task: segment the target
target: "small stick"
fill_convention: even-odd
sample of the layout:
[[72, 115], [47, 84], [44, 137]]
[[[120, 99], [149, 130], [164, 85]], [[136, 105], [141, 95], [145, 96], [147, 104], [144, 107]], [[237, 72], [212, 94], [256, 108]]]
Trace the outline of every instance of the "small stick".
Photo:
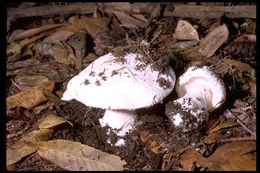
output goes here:
[[231, 114], [232, 116], [233, 114], [233, 118], [234, 116], [239, 123], [244, 129], [245, 130], [249, 133], [255, 137], [256, 137], [256, 133], [251, 130], [237, 117], [232, 111], [228, 109], [228, 110]]

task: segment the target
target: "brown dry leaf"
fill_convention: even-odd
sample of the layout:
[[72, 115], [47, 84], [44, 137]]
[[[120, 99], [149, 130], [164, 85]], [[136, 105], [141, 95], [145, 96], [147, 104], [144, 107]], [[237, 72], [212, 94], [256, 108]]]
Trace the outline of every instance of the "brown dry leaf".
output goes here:
[[93, 53], [89, 53], [84, 57], [83, 62], [83, 64], [91, 63], [93, 61], [97, 59], [97, 55], [96, 55]]
[[161, 148], [163, 147], [163, 143], [160, 143], [159, 136], [156, 134], [152, 134], [148, 132], [150, 131], [145, 130], [140, 132], [140, 137], [141, 141], [145, 144], [146, 147], [150, 149], [153, 153], [157, 154], [159, 153]]
[[216, 127], [220, 122], [220, 121], [219, 117], [215, 117], [217, 118], [213, 118], [209, 119], [209, 120], [206, 124], [206, 128], [205, 126], [206, 132], [208, 135], [209, 131]]
[[191, 171], [194, 163], [195, 161], [198, 165], [201, 162], [205, 164], [199, 166], [206, 166], [204, 165], [208, 166], [209, 163], [206, 162], [208, 162], [207, 159], [202, 156], [199, 152], [194, 149], [191, 150], [189, 150], [185, 152], [185, 153], [181, 155], [180, 159], [180, 163], [183, 167], [185, 169], [189, 171]]
[[[250, 66], [249, 64], [245, 63], [242, 62], [237, 60], [226, 58], [222, 62], [229, 66], [236, 69], [234, 70], [239, 73], [237, 74], [239, 75], [235, 75], [235, 79], [239, 82], [243, 83], [242, 88], [245, 90], [249, 90], [250, 93], [254, 96], [256, 96], [256, 84], [255, 69]], [[246, 73], [248, 77], [249, 74], [249, 78], [243, 76], [243, 73]]]
[[240, 61], [232, 59], [226, 58], [222, 61], [225, 63], [236, 68], [243, 73], [243, 72], [247, 72], [247, 73], [251, 74], [254, 70], [251, 66], [246, 63], [244, 63]]
[[49, 25], [45, 25], [41, 27], [37, 28], [30, 29], [23, 32], [19, 34], [14, 37], [14, 41], [21, 40], [19, 39], [24, 39], [30, 37], [31, 37], [42, 32], [46, 31], [59, 27], [66, 25], [64, 24], [51, 24]]
[[14, 95], [8, 97], [6, 103], [7, 109], [10, 109], [18, 106], [27, 108], [28, 109], [29, 109], [47, 100], [47, 99], [42, 92], [42, 90], [46, 90], [50, 92], [53, 90], [55, 82], [54, 80], [51, 80], [47, 82], [44, 82], [40, 85], [24, 91], [18, 93]]
[[191, 48], [196, 45], [197, 45], [199, 41], [197, 40], [194, 40], [190, 41], [184, 41], [178, 42], [172, 45], [171, 47], [177, 49], [186, 49]]
[[52, 114], [49, 114], [43, 118], [39, 120], [38, 128], [42, 129], [46, 129], [53, 128], [57, 126], [62, 124], [67, 123], [71, 125], [72, 128], [73, 126], [74, 125], [70, 122], [65, 120], [64, 118], [51, 113]]
[[224, 24], [220, 26], [209, 32], [205, 38], [201, 40], [200, 44], [198, 47], [198, 52], [202, 55], [209, 58], [210, 57], [214, 54], [217, 49], [219, 49], [219, 48], [223, 43], [227, 41], [229, 34], [229, 32], [227, 26]]
[[68, 40], [66, 39], [75, 33], [71, 31], [59, 30], [61, 31], [58, 31], [50, 35], [43, 40], [43, 42], [46, 42], [56, 44], [60, 43], [60, 41], [63, 41]]
[[8, 46], [7, 44], [7, 51], [6, 52], [7, 56], [15, 56], [21, 53], [22, 47], [23, 49], [23, 46], [15, 42], [11, 42]]
[[48, 52], [51, 53], [50, 56], [53, 56], [55, 60], [56, 61], [60, 63], [67, 64], [67, 65], [72, 64], [74, 64], [75, 59], [76, 59], [72, 49], [66, 44], [68, 43], [63, 43], [65, 44], [56, 44], [53, 46], [51, 48], [52, 51]]
[[17, 76], [16, 74], [15, 81], [17, 85], [18, 85], [20, 90], [23, 91], [35, 86], [42, 84], [43, 82], [47, 82], [48, 80], [49, 79], [45, 76], [41, 75], [36, 75], [22, 74], [18, 74]]
[[224, 122], [219, 124], [208, 132], [210, 133], [221, 130], [222, 129], [232, 127], [240, 125], [239, 124], [235, 119], [231, 118], [228, 119]]
[[206, 136], [205, 137], [203, 140], [204, 143], [207, 144], [211, 144], [215, 142], [217, 141], [215, 140], [218, 140], [221, 136], [220, 131], [215, 131], [210, 133]]
[[120, 159], [120, 157], [110, 154], [104, 152], [80, 143], [72, 141], [64, 140], [53, 140], [46, 142], [37, 142], [36, 145], [38, 154], [43, 158], [48, 160], [59, 166], [64, 169], [68, 170], [79, 171], [117, 171], [123, 170], [123, 165], [127, 164], [125, 161]]
[[121, 24], [119, 25], [125, 27], [130, 28], [141, 27], [145, 27], [146, 23], [147, 22], [145, 18], [140, 16], [141, 15], [137, 16], [138, 18], [138, 19], [131, 16], [125, 12], [123, 11], [112, 11], [112, 13], [114, 13], [120, 22]]
[[145, 130], [143, 131], [141, 131], [140, 134], [140, 138], [143, 143], [147, 142], [150, 137], [149, 134], [149, 132]]
[[192, 164], [195, 163], [201, 166], [206, 167], [210, 170], [227, 171], [236, 171], [240, 170], [249, 171], [255, 171], [256, 169], [256, 158], [255, 154], [251, 153], [256, 150], [256, 142], [254, 141], [235, 141], [237, 142], [233, 142], [225, 144], [221, 146], [211, 155], [207, 158], [203, 157], [196, 149], [190, 150], [186, 152], [181, 156], [180, 161], [184, 168], [191, 170]]
[[18, 43], [14, 42], [12, 42], [7, 46], [7, 50], [6, 52], [8, 57], [8, 61], [9, 61], [16, 58], [16, 56], [18, 56], [21, 52], [24, 47], [25, 49], [25, 47], [30, 45], [38, 40], [43, 38], [47, 36], [47, 34], [48, 36], [50, 31], [48, 32], [41, 33], [38, 35], [34, 36], [30, 38], [27, 38], [23, 40]]
[[176, 39], [181, 40], [199, 40], [199, 36], [196, 29], [188, 22], [184, 20], [179, 20], [177, 24], [177, 25], [174, 36], [175, 36]]
[[35, 130], [27, 134], [23, 137], [16, 143], [10, 148], [7, 149], [6, 158], [6, 165], [9, 166], [14, 164], [19, 161], [23, 158], [37, 151], [35, 149], [29, 146], [27, 146], [27, 144], [23, 142], [25, 141], [31, 142], [40, 141], [44, 141], [50, 139], [50, 138], [52, 134], [53, 130], [49, 129], [41, 129], [39, 130]]
[[248, 81], [249, 89], [250, 93], [254, 96], [256, 96], [256, 81], [251, 79]]
[[11, 43], [9, 42], [13, 41], [14, 38], [19, 34], [25, 31], [21, 29], [15, 29], [14, 31], [7, 35], [7, 43]]
[[35, 49], [40, 55], [44, 56], [53, 57], [57, 62], [69, 65], [70, 64], [74, 64], [74, 61], [75, 57], [72, 49], [66, 42], [62, 42], [62, 41], [57, 44], [49, 43], [51, 42], [47, 42], [41, 41], [43, 42], [40, 42], [35, 45]]
[[83, 24], [86, 28], [88, 32], [92, 37], [96, 36], [96, 34], [103, 32], [108, 30], [108, 25], [110, 21], [109, 18], [103, 17], [93, 18], [95, 17], [82, 17], [81, 22], [82, 20]]
[[97, 34], [104, 31], [108, 30], [108, 25], [110, 21], [110, 19], [105, 17], [96, 17], [98, 18], [91, 17], [87, 17], [81, 16], [83, 17], [79, 18], [75, 16], [74, 16], [69, 19], [69, 21], [70, 25], [60, 28], [60, 30], [70, 31], [75, 32], [77, 32], [81, 30], [85, 30], [86, 31], [93, 37]]

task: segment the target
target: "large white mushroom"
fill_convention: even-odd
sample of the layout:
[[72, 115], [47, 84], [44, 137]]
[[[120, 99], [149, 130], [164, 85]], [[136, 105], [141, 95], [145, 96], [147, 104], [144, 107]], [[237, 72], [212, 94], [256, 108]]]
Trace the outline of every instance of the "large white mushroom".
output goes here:
[[[105, 109], [106, 111], [100, 122], [102, 126], [108, 125], [118, 131], [117, 135], [122, 137], [131, 129], [134, 124], [135, 118], [135, 109], [149, 107], [160, 102], [173, 90], [175, 83], [175, 74], [169, 65], [164, 72], [155, 71], [150, 64], [145, 64], [143, 58], [146, 58], [140, 54], [130, 53], [120, 57], [116, 57], [109, 53], [99, 58], [93, 62], [76, 76], [71, 79], [67, 85], [67, 89], [64, 93], [62, 99], [68, 101], [72, 99], [75, 99], [88, 106]], [[125, 144], [122, 141], [116, 145]]]
[[196, 67], [194, 66], [189, 68], [185, 73], [180, 76], [176, 83], [176, 91], [179, 99], [170, 102], [166, 104], [165, 112], [175, 126], [182, 131], [186, 132], [191, 131], [200, 127], [204, 123], [208, 120], [209, 111], [210, 113], [222, 105], [226, 98], [226, 93], [225, 86], [222, 80], [212, 71], [206, 66], [200, 67]]

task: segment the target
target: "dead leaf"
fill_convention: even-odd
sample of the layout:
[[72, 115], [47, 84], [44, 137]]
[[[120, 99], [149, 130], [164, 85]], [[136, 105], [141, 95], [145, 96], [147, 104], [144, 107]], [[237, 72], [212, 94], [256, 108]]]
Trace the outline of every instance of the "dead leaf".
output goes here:
[[35, 86], [39, 85], [44, 82], [47, 82], [48, 80], [49, 79], [45, 76], [39, 75], [20, 74], [18, 74], [17, 76], [16, 74], [15, 81], [17, 85], [18, 85], [20, 90], [23, 91]]
[[16, 143], [10, 148], [7, 149], [6, 156], [6, 165], [9, 166], [14, 164], [19, 161], [23, 158], [37, 151], [33, 148], [27, 145], [24, 141], [32, 142], [48, 140], [51, 137], [53, 130], [49, 129], [41, 129], [39, 130], [35, 130], [27, 134], [23, 137]]
[[22, 47], [23, 49], [22, 45], [19, 44], [15, 42], [11, 42], [8, 46], [7, 44], [7, 49], [6, 53], [8, 57], [11, 56], [15, 56], [21, 53]]
[[31, 44], [37, 41], [38, 40], [43, 38], [47, 36], [45, 35], [49, 35], [49, 32], [43, 32], [45, 33], [41, 33], [38, 35], [34, 36], [30, 38], [25, 39], [19, 42], [20, 43], [12, 42], [7, 47], [7, 51], [8, 61], [15, 61], [18, 55], [21, 53], [22, 49]]
[[103, 32], [107, 30], [108, 30], [109, 18], [103, 17], [96, 18], [92, 17], [94, 18], [86, 17], [82, 17], [81, 21], [82, 21], [83, 24], [86, 28], [88, 32], [92, 37], [99, 33]]
[[82, 16], [81, 18], [75, 17], [77, 16], [72, 16], [69, 20], [70, 25], [60, 28], [60, 30], [70, 31], [75, 32], [79, 32], [77, 31], [83, 30], [87, 31], [92, 37], [95, 37], [96, 34], [103, 32], [107, 30], [108, 30], [108, 25], [110, 21], [109, 18], [103, 17], [96, 17], [98, 18], [90, 17], [86, 17]]
[[228, 119], [224, 122], [219, 124], [208, 132], [210, 133], [221, 130], [222, 129], [232, 127], [240, 125], [239, 124], [235, 119], [231, 118]]
[[232, 59], [226, 58], [222, 61], [225, 63], [236, 68], [240, 71], [242, 72], [240, 73], [246, 72], [250, 74], [255, 70], [251, 67], [251, 66], [246, 63], [244, 63], [240, 61]]
[[200, 44], [198, 48], [198, 52], [202, 55], [209, 58], [210, 57], [216, 52], [223, 43], [227, 41], [229, 34], [229, 32], [227, 27], [224, 23], [223, 25], [216, 28], [207, 34], [207, 36], [203, 39], [202, 39]]
[[[194, 163], [195, 161], [198, 164], [200, 164], [200, 162], [206, 163], [207, 161], [207, 159], [202, 156], [199, 152], [194, 149], [193, 150], [189, 150], [184, 153], [180, 158], [180, 163], [183, 167], [185, 169], [189, 171], [191, 171]], [[207, 164], [204, 164], [200, 166], [204, 166], [206, 165], [207, 167]]]
[[127, 164], [125, 161], [120, 159], [120, 157], [110, 154], [104, 152], [80, 143], [78, 142], [63, 140], [53, 140], [46, 142], [37, 142], [36, 145], [38, 154], [43, 158], [48, 160], [59, 166], [64, 169], [68, 170], [79, 171], [112, 171], [112, 170], [116, 171], [123, 170], [123, 165]]
[[[145, 27], [146, 23], [146, 19], [143, 17], [141, 18], [142, 20], [137, 19], [131, 16], [125, 12], [123, 11], [112, 11], [112, 13], [116, 15], [116, 16], [120, 22], [121, 24], [119, 25], [125, 27], [130, 28], [141, 27]], [[139, 15], [138, 17], [140, 17]]]
[[19, 34], [14, 37], [14, 41], [20, 40], [23, 39], [30, 37], [31, 37], [42, 32], [46, 31], [62, 26], [66, 25], [64, 24], [51, 24], [49, 25], [43, 25], [42, 27], [30, 29], [23, 32]]
[[197, 45], [199, 41], [197, 40], [194, 40], [190, 41], [184, 41], [178, 42], [172, 45], [171, 47], [177, 49], [186, 49], [191, 48], [196, 45]]
[[60, 41], [64, 41], [68, 39], [67, 38], [71, 36], [71, 34], [72, 36], [74, 32], [61, 30], [56, 32], [52, 34], [51, 34], [42, 41], [45, 42], [56, 44], [60, 43]]
[[72, 48], [65, 42], [60, 42], [56, 44], [51, 43], [47, 42], [40, 42], [35, 45], [35, 49], [40, 55], [44, 56], [53, 57], [57, 62], [69, 65], [70, 64], [74, 64], [74, 61], [75, 57]]
[[10, 109], [18, 106], [27, 108], [28, 109], [29, 109], [47, 100], [47, 99], [42, 92], [42, 90], [46, 90], [50, 92], [53, 90], [55, 82], [54, 80], [50, 80], [50, 81], [42, 83], [40, 86], [32, 87], [32, 88], [18, 93], [12, 96], [9, 96], [6, 103], [7, 109]]
[[255, 171], [256, 169], [256, 158], [255, 154], [251, 153], [256, 150], [256, 142], [254, 141], [237, 141], [235, 142], [227, 143], [217, 148], [215, 152], [207, 158], [203, 157], [196, 149], [190, 150], [184, 153], [180, 158], [180, 162], [183, 167], [189, 170], [191, 170], [192, 164], [194, 163], [203, 167], [207, 167], [209, 170], [226, 171], [236, 171], [240, 170], [249, 171]]
[[149, 132], [145, 130], [143, 131], [141, 131], [140, 134], [140, 138], [143, 143], [147, 142], [150, 137], [149, 134]]
[[53, 128], [57, 126], [62, 124], [67, 123], [71, 125], [72, 128], [73, 126], [74, 125], [70, 122], [65, 120], [64, 118], [51, 113], [52, 114], [50, 114], [39, 120], [38, 128], [42, 129], [46, 129]]
[[57, 62], [69, 65], [70, 64], [74, 64], [75, 59], [76, 59], [72, 49], [66, 44], [68, 43], [63, 43], [65, 44], [58, 44], [52, 45], [50, 50], [51, 50], [49, 55], [54, 57], [55, 61], [57, 61]]
[[88, 53], [84, 58], [83, 60], [83, 64], [86, 64], [91, 62], [97, 59], [97, 55], [96, 55], [93, 53]]
[[220, 131], [215, 131], [210, 133], [206, 136], [205, 137], [203, 140], [204, 143], [207, 144], [211, 144], [217, 141], [221, 136]]
[[143, 143], [144, 143], [146, 147], [152, 151], [153, 153], [157, 154], [163, 150], [164, 148], [164, 143], [160, 140], [160, 136], [157, 134], [153, 134], [146, 130], [140, 132], [140, 138]]
[[16, 62], [11, 64], [9, 62], [7, 65], [7, 75], [9, 76], [12, 72], [14, 70], [20, 68], [30, 68], [30, 67], [39, 65], [40, 61], [39, 61], [35, 59], [27, 59], [25, 60], [20, 60]]
[[25, 31], [21, 29], [15, 29], [14, 31], [7, 35], [7, 43], [11, 43], [9, 42], [13, 41], [14, 38], [19, 34]]
[[256, 81], [251, 79], [248, 81], [249, 88], [249, 92], [250, 90], [251, 95], [256, 96]]
[[196, 29], [188, 22], [184, 20], [179, 20], [177, 24], [177, 25], [174, 36], [175, 36], [176, 39], [181, 40], [199, 40], [199, 36]]
[[217, 118], [213, 118], [209, 119], [209, 120], [206, 124], [205, 130], [206, 128], [206, 134], [207, 134], [220, 123], [220, 120], [218, 116]]

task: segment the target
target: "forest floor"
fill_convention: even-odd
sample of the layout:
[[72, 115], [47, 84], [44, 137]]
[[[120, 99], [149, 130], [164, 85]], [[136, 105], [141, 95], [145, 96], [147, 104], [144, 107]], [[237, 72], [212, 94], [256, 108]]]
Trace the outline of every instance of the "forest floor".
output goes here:
[[[131, 3], [53, 3], [19, 2], [7, 4], [7, 26], [6, 39], [7, 43], [6, 72], [6, 98], [7, 102], [6, 113], [6, 138], [7, 170], [45, 171], [60, 170], [201, 170], [256, 170], [256, 3]], [[224, 82], [227, 93], [225, 103], [218, 109], [210, 114], [204, 128], [187, 133], [178, 133], [165, 114], [165, 107], [168, 102], [177, 99], [176, 92], [172, 92], [163, 102], [152, 107], [136, 110], [138, 120], [143, 123], [137, 124], [125, 137], [125, 146], [115, 146], [118, 137], [113, 133], [108, 133], [109, 127], [102, 127], [98, 120], [104, 115], [105, 109], [89, 107], [75, 100], [62, 102], [61, 98], [70, 79], [84, 69], [96, 59], [110, 52], [116, 53], [129, 52], [140, 49], [161, 65], [170, 65], [178, 78], [189, 67], [195, 65], [200, 66], [205, 65], [210, 67]], [[177, 24], [181, 21], [186, 25], [176, 33]], [[97, 158], [104, 155], [109, 158], [110, 162]], [[81, 153], [77, 153], [75, 149], [81, 147]], [[94, 149], [92, 156], [88, 151]], [[196, 37], [190, 33], [198, 33]]]

